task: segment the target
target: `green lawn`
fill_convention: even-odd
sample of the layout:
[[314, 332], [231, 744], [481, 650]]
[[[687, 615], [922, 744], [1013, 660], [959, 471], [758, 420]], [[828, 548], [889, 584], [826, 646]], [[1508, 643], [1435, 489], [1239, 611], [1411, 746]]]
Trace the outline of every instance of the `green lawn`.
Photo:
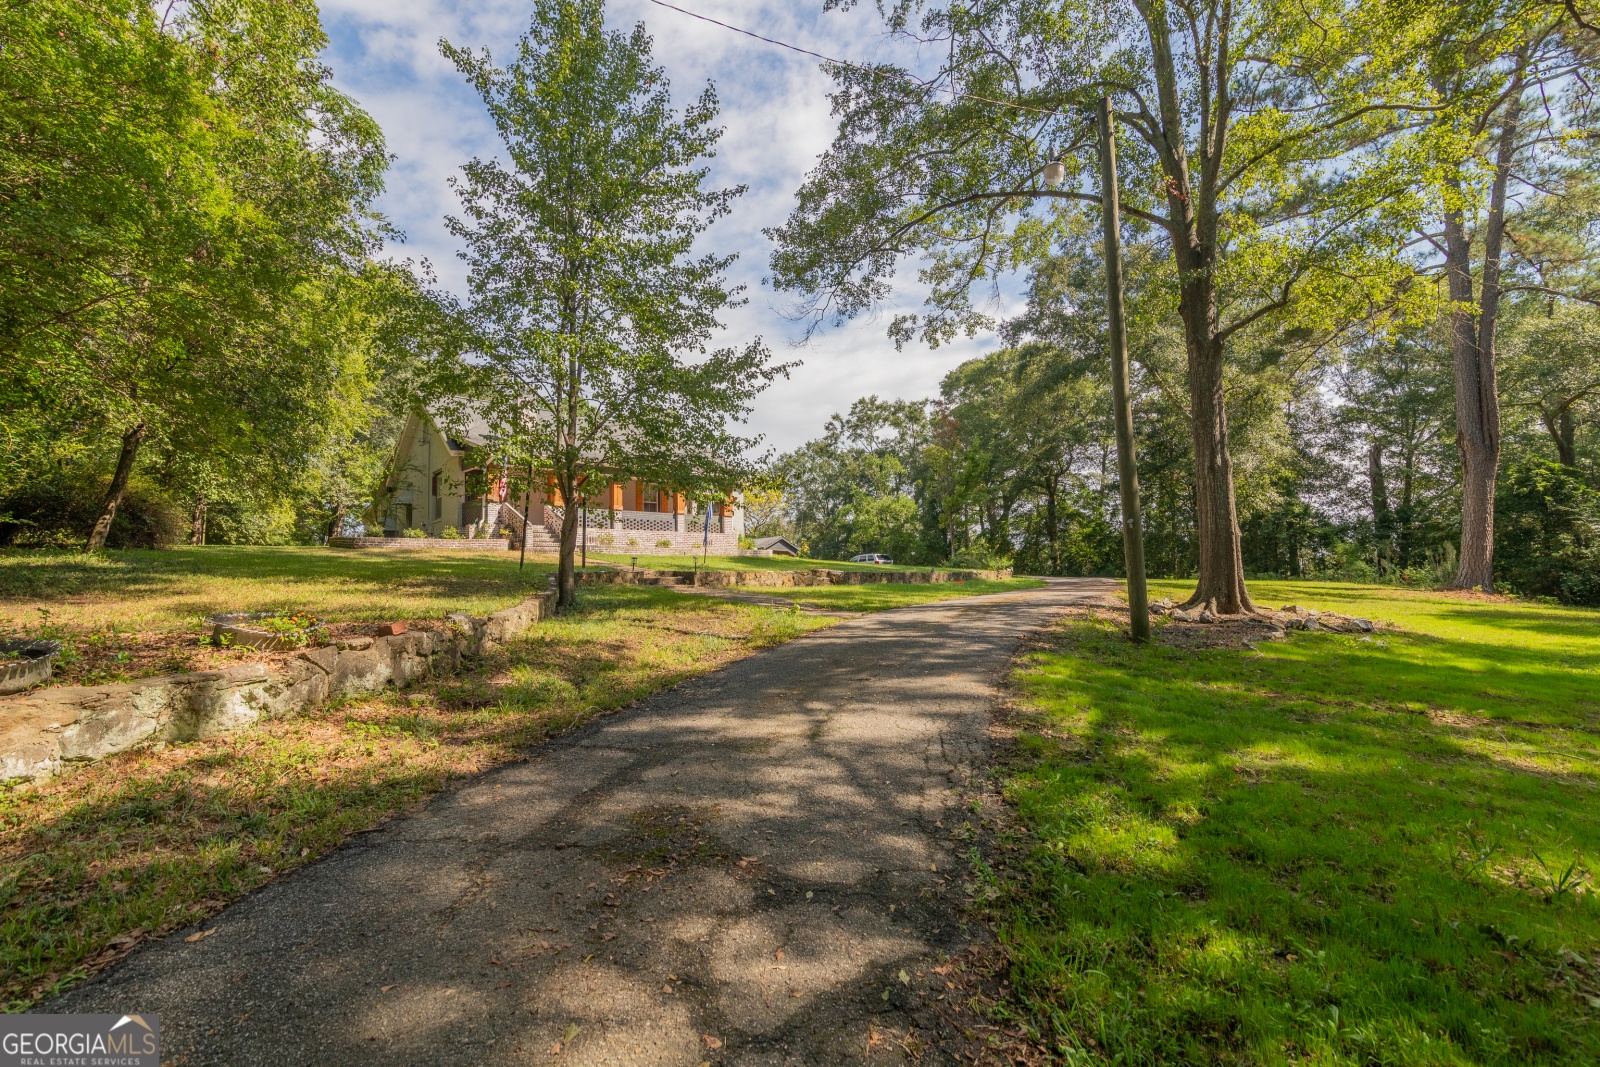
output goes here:
[[[1028, 1017], [1068, 1063], [1187, 1064], [1572, 1064], [1600, 1062], [1600, 912], [1592, 875], [1600, 844], [1600, 612], [1349, 585], [1256, 582], [1252, 595], [1272, 607], [1290, 603], [1372, 617], [1403, 628], [1372, 637], [1297, 633], [1253, 651], [1131, 647], [1110, 618], [1069, 618], [1019, 668], [1023, 733], [1005, 787], [1024, 828], [1011, 859], [984, 880], [1013, 961], [1012, 983]], [[1182, 598], [1192, 586], [1157, 582], [1155, 593]]]
[[207, 547], [107, 552], [89, 557], [77, 551], [0, 551], [0, 631], [37, 628], [46, 617], [50, 625], [68, 633], [91, 633], [113, 628], [125, 631], [161, 632], [194, 628], [204, 616], [221, 612], [287, 609], [307, 611], [333, 621], [378, 621], [438, 617], [453, 610], [483, 615], [523, 600], [532, 584], [542, 586], [552, 567], [532, 560], [520, 574], [513, 552], [339, 550], [316, 547]]
[[[844, 570], [927, 570], [925, 567], [886, 566], [842, 561], [791, 558], [783, 556], [764, 557], [754, 556], [710, 556], [699, 559], [701, 569], [722, 570], [766, 570], [771, 571], [813, 569]], [[599, 553], [591, 549], [587, 558], [628, 566], [636, 557], [641, 568], [666, 570], [691, 569], [696, 565], [696, 558], [688, 555], [643, 555]]]
[[751, 588], [751, 592], [787, 599], [833, 611], [870, 612], [952, 599], [1042, 587], [1044, 581], [1028, 578], [1014, 578], [999, 580], [974, 580], [963, 582], [851, 585], [812, 587]]

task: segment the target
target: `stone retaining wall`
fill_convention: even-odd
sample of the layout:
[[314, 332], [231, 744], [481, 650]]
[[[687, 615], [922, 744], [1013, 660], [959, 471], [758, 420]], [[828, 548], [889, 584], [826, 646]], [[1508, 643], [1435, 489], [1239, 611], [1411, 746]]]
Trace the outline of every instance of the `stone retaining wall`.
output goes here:
[[351, 549], [390, 549], [401, 550], [442, 549], [504, 552], [508, 550], [510, 542], [505, 538], [441, 538], [373, 537], [333, 537], [328, 539], [328, 547]]
[[411, 631], [393, 636], [355, 638], [297, 652], [286, 665], [243, 664], [217, 671], [163, 676], [106, 686], [48, 688], [0, 700], [0, 780], [39, 780], [145, 743], [184, 741], [234, 732], [264, 719], [292, 714], [332, 698], [376, 691], [392, 684], [400, 688], [430, 674], [455, 672], [463, 658], [490, 650], [554, 615], [556, 594], [550, 590], [482, 619], [459, 612], [448, 616], [448, 631]]

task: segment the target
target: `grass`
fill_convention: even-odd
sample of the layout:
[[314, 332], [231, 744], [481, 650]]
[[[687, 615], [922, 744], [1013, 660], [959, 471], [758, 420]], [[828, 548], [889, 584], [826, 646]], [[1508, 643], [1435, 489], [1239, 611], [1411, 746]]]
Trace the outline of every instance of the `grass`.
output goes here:
[[664, 590], [618, 586], [585, 591], [580, 610], [544, 624], [470, 675], [429, 681], [412, 690], [326, 707], [229, 736], [121, 754], [41, 786], [0, 788], [0, 992], [10, 1010], [22, 1010], [112, 962], [138, 942], [193, 923], [283, 872], [312, 862], [344, 840], [461, 778], [517, 757], [555, 734], [652, 692], [833, 621], [785, 611], [683, 595]]
[[345, 551], [315, 547], [209, 547], [107, 552], [91, 556], [73, 551], [0, 551], [0, 632], [49, 627], [57, 633], [84, 634], [110, 630], [157, 632], [191, 629], [205, 616], [226, 611], [302, 610], [335, 621], [376, 621], [438, 617], [453, 610], [483, 615], [518, 602], [552, 570], [546, 562], [533, 562], [519, 575], [515, 554], [498, 552], [402, 551]]
[[816, 587], [760, 587], [750, 590], [764, 596], [773, 596], [832, 611], [849, 612], [871, 612], [965, 597], [1037, 588], [1046, 584], [1038, 579], [1014, 578], [998, 580], [973, 580], [964, 582], [851, 585]]
[[[905, 567], [779, 556], [768, 557], [750, 556], [710, 556], [699, 558], [699, 568], [714, 570], [759, 570], [776, 571], [810, 569], [848, 570], [923, 570], [923, 567]], [[600, 553], [590, 550], [589, 558], [628, 566], [634, 558], [638, 558], [640, 567], [650, 569], [694, 569], [697, 557], [686, 555], [659, 555]]]
[[[1542, 1064], [1600, 1062], [1600, 914], [1592, 874], [1600, 849], [1600, 612], [1349, 585], [1253, 583], [1258, 602], [1337, 610], [1402, 626], [1371, 638], [1300, 633], [1253, 651], [1129, 646], [1111, 616], [1082, 613], [1065, 621], [1018, 668], [1020, 734], [1005, 788], [1021, 822], [1007, 859], [974, 886], [996, 911], [1022, 1011], [1065, 1062], [1143, 1064]], [[1180, 599], [1190, 590], [1175, 583], [1156, 591]]]

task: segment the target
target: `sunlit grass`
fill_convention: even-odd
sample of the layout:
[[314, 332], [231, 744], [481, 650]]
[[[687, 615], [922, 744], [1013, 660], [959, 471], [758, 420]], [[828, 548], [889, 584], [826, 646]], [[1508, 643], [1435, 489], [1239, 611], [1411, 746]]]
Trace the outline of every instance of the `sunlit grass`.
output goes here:
[[1043, 587], [1045, 583], [1037, 579], [1016, 578], [997, 580], [976, 580], [961, 582], [852, 585], [813, 587], [760, 588], [753, 591], [833, 611], [853, 611], [870, 612], [966, 597]]
[[71, 551], [0, 551], [0, 631], [35, 631], [51, 628], [71, 634], [108, 630], [156, 632], [193, 628], [207, 615], [228, 611], [300, 610], [334, 621], [377, 621], [439, 617], [454, 610], [483, 615], [518, 602], [535, 586], [542, 587], [551, 568], [545, 559], [532, 560], [520, 571], [515, 553], [458, 551], [343, 550], [314, 547], [205, 547], [155, 551], [131, 550], [89, 555]]
[[692, 569], [698, 564], [701, 569], [724, 570], [755, 570], [776, 571], [814, 569], [839, 570], [927, 570], [927, 567], [905, 567], [779, 556], [768, 557], [754, 556], [718, 556], [697, 557], [690, 555], [652, 555], [624, 553], [598, 553], [591, 548], [587, 557], [592, 561], [597, 560], [629, 566], [636, 557], [640, 568], [678, 570]]
[[[1023, 862], [997, 876], [998, 908], [1019, 994], [1068, 1061], [1141, 1063], [1504, 1064], [1596, 1062], [1600, 1054], [1600, 920], [1591, 873], [1600, 853], [1600, 613], [1358, 586], [1254, 582], [1257, 601], [1336, 610], [1404, 626], [1371, 637], [1305, 633], [1249, 651], [1131, 647], [1113, 619], [1070, 619], [1055, 632], [1051, 648], [1029, 655], [1018, 677], [1029, 717], [1006, 789], [1030, 835]], [[1157, 592], [1182, 597], [1189, 588], [1162, 582]]]

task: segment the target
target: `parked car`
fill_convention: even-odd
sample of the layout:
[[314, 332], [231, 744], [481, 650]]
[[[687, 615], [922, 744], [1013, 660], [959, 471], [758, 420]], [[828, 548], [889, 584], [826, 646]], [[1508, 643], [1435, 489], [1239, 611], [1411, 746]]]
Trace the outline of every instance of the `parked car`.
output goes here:
[[849, 562], [856, 563], [864, 563], [871, 564], [892, 565], [893, 561], [891, 557], [883, 554], [873, 553], [855, 555]]

